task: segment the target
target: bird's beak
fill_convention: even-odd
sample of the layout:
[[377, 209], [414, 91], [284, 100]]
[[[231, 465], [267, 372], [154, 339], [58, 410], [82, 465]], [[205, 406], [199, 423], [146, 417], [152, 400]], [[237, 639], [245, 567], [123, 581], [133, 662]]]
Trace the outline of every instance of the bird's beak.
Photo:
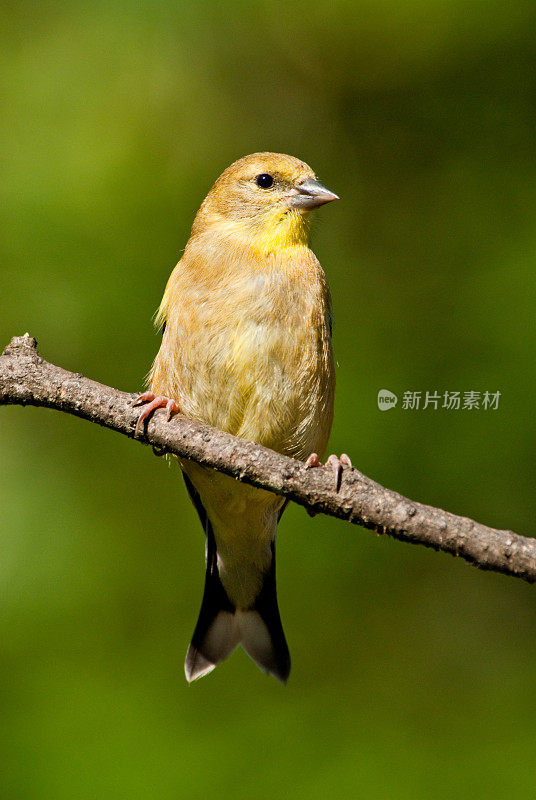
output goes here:
[[290, 205], [294, 208], [302, 210], [310, 210], [319, 206], [339, 199], [339, 197], [324, 186], [319, 181], [309, 178], [301, 183], [296, 185], [297, 194], [293, 195], [290, 201]]

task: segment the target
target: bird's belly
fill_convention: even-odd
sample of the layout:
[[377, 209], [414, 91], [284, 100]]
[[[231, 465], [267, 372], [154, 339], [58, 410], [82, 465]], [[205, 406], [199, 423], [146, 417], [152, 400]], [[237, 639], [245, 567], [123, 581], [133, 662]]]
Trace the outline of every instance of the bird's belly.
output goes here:
[[321, 455], [327, 443], [332, 419], [334, 378], [331, 346], [329, 298], [318, 262], [311, 263], [309, 274], [301, 262], [299, 270], [289, 256], [289, 261], [276, 262], [263, 272], [252, 271], [245, 263], [244, 269], [207, 288], [194, 282], [193, 277], [179, 270], [176, 291], [181, 301], [168, 310], [167, 325], [163, 342], [152, 372], [152, 391], [175, 398], [185, 415], [302, 460], [314, 450]]
[[324, 450], [331, 422], [331, 410], [325, 396], [330, 393], [331, 376], [325, 362], [318, 357], [318, 338], [304, 325], [289, 326], [277, 321], [266, 322], [246, 318], [234, 329], [222, 334], [219, 339], [216, 357], [209, 358], [201, 367], [201, 358], [189, 374], [204, 376], [202, 381], [193, 382], [190, 397], [184, 396], [182, 404], [187, 415], [191, 414], [218, 428], [292, 456], [305, 458], [312, 450]]

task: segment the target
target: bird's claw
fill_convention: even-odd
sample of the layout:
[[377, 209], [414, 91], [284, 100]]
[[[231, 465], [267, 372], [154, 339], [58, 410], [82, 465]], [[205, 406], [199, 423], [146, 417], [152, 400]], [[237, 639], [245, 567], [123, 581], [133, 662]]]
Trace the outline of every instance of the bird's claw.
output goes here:
[[[338, 492], [340, 488], [342, 477], [343, 468], [351, 468], [352, 464], [348, 455], [343, 453], [340, 457], [334, 454], [330, 455], [327, 460], [325, 466], [331, 467], [335, 480], [336, 491]], [[305, 463], [307, 468], [317, 467], [321, 467], [322, 465], [318, 455], [316, 453], [312, 453], [307, 459]]]
[[321, 467], [322, 463], [319, 458], [318, 454], [314, 452], [310, 454], [305, 463], [306, 468]]
[[137, 438], [144, 423], [158, 408], [165, 408], [167, 413], [166, 421], [170, 421], [172, 415], [180, 411], [179, 407], [176, 401], [165, 396], [156, 396], [153, 392], [147, 391], [138, 396], [132, 403], [132, 406], [135, 407], [143, 404], [147, 404], [138, 417], [135, 429], [135, 438]]
[[330, 455], [326, 462], [326, 466], [331, 466], [335, 479], [336, 491], [338, 492], [341, 484], [343, 469], [352, 467], [351, 461], [347, 454], [342, 453], [340, 457], [334, 454]]

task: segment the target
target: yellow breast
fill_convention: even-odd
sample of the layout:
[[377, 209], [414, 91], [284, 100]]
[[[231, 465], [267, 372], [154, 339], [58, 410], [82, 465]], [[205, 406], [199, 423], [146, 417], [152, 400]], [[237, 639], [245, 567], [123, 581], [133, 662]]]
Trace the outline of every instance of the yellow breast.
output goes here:
[[186, 415], [290, 455], [304, 459], [311, 451], [324, 451], [332, 420], [334, 375], [330, 336], [330, 298], [323, 272], [312, 252], [302, 245], [260, 258], [249, 250], [235, 249], [231, 257], [217, 259], [216, 253], [200, 243], [199, 247], [187, 252], [171, 276], [163, 302], [166, 326], [161, 348], [151, 374], [153, 391], [173, 396]]

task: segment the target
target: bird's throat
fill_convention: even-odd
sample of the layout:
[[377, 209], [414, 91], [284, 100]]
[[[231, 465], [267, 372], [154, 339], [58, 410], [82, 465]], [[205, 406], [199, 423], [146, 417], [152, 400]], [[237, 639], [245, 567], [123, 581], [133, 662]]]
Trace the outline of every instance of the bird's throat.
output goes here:
[[296, 210], [276, 208], [260, 218], [253, 233], [251, 245], [264, 254], [278, 252], [285, 249], [300, 246], [307, 247], [309, 236], [309, 215]]
[[275, 207], [257, 214], [253, 217], [229, 219], [214, 216], [213, 224], [205, 226], [205, 232], [217, 232], [220, 237], [230, 245], [245, 247], [248, 251], [263, 256], [280, 253], [290, 248], [302, 247], [307, 248], [309, 236], [309, 214], [283, 207]]

